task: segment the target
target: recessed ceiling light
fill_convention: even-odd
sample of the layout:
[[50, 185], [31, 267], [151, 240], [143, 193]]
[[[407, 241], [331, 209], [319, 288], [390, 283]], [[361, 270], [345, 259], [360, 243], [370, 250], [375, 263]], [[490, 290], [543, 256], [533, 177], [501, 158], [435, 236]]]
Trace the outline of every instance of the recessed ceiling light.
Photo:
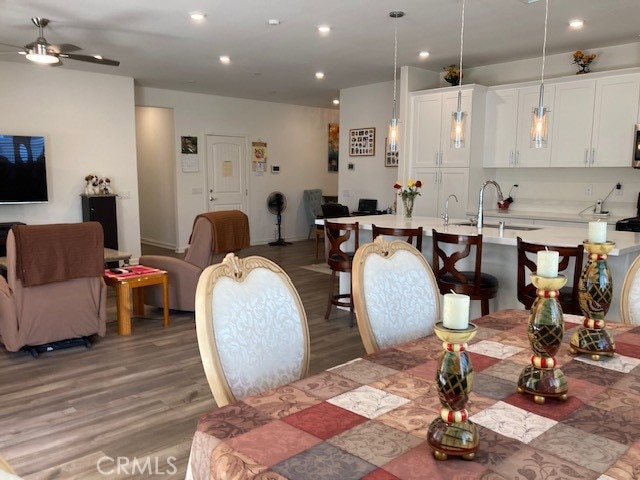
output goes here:
[[584, 23], [584, 21], [580, 19], [574, 19], [569, 21], [569, 25], [571, 28], [575, 28], [577, 29], [583, 27]]
[[425, 58], [429, 57], [430, 53], [427, 51], [420, 51], [419, 53], [419, 57], [424, 59]]
[[328, 25], [319, 25], [317, 28], [320, 33], [324, 33], [325, 34], [330, 32], [331, 31], [331, 27]]
[[230, 57], [224, 55], [219, 57], [220, 62], [224, 64], [229, 64], [230, 62]]
[[324, 74], [323, 72], [317, 72], [315, 75], [316, 78], [319, 79], [323, 79], [325, 75]]
[[269, 19], [268, 22], [269, 25], [274, 26], [280, 25], [281, 22], [277, 19]]
[[201, 12], [193, 12], [191, 13], [190, 14], [190, 18], [195, 21], [202, 21], [206, 18], [206, 14], [205, 14]]
[[335, 99], [331, 102], [335, 105], [339, 105], [340, 103], [339, 99]]

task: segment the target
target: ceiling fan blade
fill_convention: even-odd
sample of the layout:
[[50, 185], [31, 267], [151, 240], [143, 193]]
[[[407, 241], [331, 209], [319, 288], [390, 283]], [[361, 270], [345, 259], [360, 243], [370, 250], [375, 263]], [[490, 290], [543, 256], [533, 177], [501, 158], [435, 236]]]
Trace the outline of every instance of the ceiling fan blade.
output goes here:
[[64, 43], [66, 44], [62, 44], [50, 45], [50, 46], [55, 52], [60, 53], [67, 53], [74, 52], [80, 50], [82, 50], [82, 48], [77, 46], [73, 44], [68, 44]]
[[2, 45], [15, 48], [22, 50], [24, 49], [22, 48], [24, 47], [11, 44], [4, 43], [0, 42], [0, 45]]
[[60, 53], [58, 57], [64, 58], [68, 58], [74, 60], [82, 61], [99, 64], [111, 66], [119, 66], [120, 62], [119, 61], [103, 58], [99, 59], [92, 56], [66, 53]]

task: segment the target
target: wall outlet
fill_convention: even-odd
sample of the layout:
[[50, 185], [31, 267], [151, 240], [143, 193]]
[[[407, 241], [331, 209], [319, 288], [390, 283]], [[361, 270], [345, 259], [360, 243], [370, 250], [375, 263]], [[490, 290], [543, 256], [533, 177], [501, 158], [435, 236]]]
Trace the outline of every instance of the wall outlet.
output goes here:
[[585, 195], [589, 196], [593, 194], [593, 185], [591, 184], [587, 184], [585, 188]]
[[623, 194], [623, 187], [622, 183], [617, 183], [616, 188], [615, 194], [618, 196], [622, 196]]

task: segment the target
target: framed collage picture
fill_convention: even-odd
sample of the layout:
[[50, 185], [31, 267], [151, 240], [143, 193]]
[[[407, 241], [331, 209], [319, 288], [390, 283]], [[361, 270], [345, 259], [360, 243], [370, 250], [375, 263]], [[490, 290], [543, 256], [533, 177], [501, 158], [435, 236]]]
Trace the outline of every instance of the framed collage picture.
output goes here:
[[387, 137], [386, 139], [385, 137], [385, 167], [398, 167], [398, 151], [393, 151], [393, 152], [389, 150], [388, 141]]
[[350, 129], [349, 131], [349, 156], [375, 156], [375, 127], [368, 128]]

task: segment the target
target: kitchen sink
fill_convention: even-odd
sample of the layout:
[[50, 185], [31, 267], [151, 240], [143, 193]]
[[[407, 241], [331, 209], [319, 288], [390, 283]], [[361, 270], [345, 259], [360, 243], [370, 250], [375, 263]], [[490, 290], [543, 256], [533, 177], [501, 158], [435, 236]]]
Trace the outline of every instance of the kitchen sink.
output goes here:
[[[541, 228], [539, 227], [519, 226], [509, 225], [505, 225], [504, 228], [506, 230], [531, 231], [538, 230]], [[462, 222], [460, 223], [456, 223], [450, 224], [456, 226], [476, 226], [476, 223], [466, 222]], [[494, 228], [498, 229], [500, 225], [496, 224], [484, 224], [482, 228]]]

